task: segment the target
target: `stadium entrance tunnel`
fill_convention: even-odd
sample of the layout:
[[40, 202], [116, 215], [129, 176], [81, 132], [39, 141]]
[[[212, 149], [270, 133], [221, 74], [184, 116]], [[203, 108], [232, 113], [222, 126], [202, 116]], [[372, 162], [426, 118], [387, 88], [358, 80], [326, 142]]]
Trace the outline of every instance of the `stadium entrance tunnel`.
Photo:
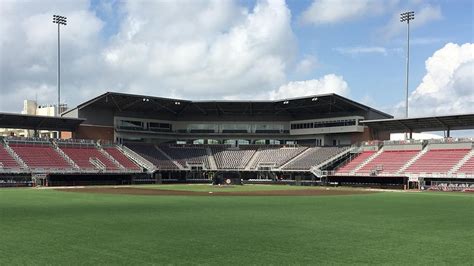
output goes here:
[[121, 173], [94, 173], [96, 174], [88, 173], [81, 174], [52, 174], [48, 175], [43, 185], [48, 186], [80, 186], [103, 185], [121, 185], [144, 184], [154, 184], [160, 181], [156, 178], [151, 176], [145, 173], [129, 173], [125, 174]]
[[363, 187], [375, 188], [394, 189], [406, 189], [408, 182], [408, 177], [400, 176], [346, 176], [327, 176], [322, 182], [327, 185], [340, 186]]

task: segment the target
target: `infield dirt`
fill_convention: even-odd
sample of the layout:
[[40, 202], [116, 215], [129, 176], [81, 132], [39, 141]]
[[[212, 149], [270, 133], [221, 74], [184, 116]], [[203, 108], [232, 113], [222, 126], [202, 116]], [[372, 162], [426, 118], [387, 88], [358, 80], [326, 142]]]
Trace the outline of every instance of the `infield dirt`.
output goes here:
[[149, 189], [126, 187], [86, 187], [80, 188], [55, 189], [59, 191], [70, 192], [90, 193], [111, 194], [138, 195], [161, 196], [319, 196], [342, 195], [367, 194], [377, 192], [362, 190], [354, 190], [322, 189], [312, 189], [290, 190], [251, 191], [245, 192], [218, 192], [186, 191], [175, 190], [155, 189]]

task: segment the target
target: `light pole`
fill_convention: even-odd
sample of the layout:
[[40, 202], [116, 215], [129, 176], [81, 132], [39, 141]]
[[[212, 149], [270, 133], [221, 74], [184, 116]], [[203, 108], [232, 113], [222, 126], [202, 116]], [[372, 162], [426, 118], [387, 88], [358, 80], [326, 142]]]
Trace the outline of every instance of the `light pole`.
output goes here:
[[60, 117], [60, 25], [67, 25], [67, 18], [63, 16], [55, 15], [53, 15], [53, 23], [56, 23], [58, 26], [58, 38], [57, 61], [58, 59], [57, 66], [57, 80], [58, 98], [56, 116]]
[[409, 43], [410, 35], [409, 30], [410, 20], [414, 20], [414, 11], [409, 11], [400, 14], [400, 21], [403, 22], [407, 21], [407, 48], [406, 67], [406, 102], [405, 107], [406, 111], [405, 115], [407, 119], [408, 117], [408, 97], [409, 77], [409, 53], [410, 47]]

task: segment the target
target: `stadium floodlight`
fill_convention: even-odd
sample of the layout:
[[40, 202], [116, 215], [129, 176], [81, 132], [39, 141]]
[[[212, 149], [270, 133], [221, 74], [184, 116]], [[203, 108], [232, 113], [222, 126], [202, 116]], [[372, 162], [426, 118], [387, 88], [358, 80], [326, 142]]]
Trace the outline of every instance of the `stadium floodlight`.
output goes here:
[[410, 20], [414, 20], [414, 11], [409, 11], [400, 14], [400, 21], [403, 22], [407, 21], [407, 47], [406, 68], [406, 92], [405, 115], [407, 119], [408, 117], [408, 97], [409, 77], [409, 51], [410, 45], [409, 41], [410, 37], [410, 30], [409, 24], [410, 26]]
[[53, 23], [57, 24], [58, 26], [58, 35], [57, 33], [58, 39], [57, 60], [57, 83], [58, 95], [57, 110], [56, 114], [59, 118], [60, 114], [60, 25], [66, 26], [67, 24], [67, 19], [65, 16], [53, 15]]

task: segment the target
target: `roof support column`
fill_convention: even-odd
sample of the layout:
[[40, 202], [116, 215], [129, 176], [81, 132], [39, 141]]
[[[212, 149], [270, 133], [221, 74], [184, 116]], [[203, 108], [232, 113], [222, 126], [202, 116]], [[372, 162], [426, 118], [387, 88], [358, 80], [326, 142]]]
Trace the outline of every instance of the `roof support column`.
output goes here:
[[447, 131], [447, 138], [450, 138], [450, 129], [448, 126]]

